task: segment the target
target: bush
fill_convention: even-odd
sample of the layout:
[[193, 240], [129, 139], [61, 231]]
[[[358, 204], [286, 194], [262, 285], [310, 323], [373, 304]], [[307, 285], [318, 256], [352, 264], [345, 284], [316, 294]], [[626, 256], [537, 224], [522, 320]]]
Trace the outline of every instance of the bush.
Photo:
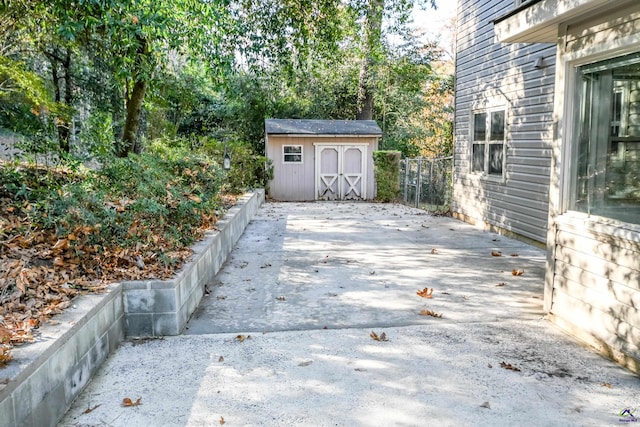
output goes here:
[[375, 169], [375, 174], [377, 186], [377, 199], [384, 202], [396, 201], [400, 195], [400, 164], [401, 152], [397, 151], [375, 151], [373, 154]]

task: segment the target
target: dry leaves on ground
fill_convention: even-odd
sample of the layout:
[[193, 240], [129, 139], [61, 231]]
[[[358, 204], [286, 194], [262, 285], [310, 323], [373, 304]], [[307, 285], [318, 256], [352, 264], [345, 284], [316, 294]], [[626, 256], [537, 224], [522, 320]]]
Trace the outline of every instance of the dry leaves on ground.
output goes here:
[[524, 274], [524, 270], [520, 269], [513, 269], [512, 271], [512, 275], [515, 276], [522, 276]]
[[500, 363], [500, 366], [505, 369], [514, 371], [519, 372], [520, 370], [520, 369], [509, 363], [507, 363], [503, 361], [503, 362]]
[[436, 318], [442, 318], [443, 315], [435, 312], [431, 310], [421, 310], [419, 313], [419, 315], [424, 316], [428, 316]]
[[385, 332], [382, 332], [379, 336], [376, 332], [372, 331], [370, 334], [370, 336], [373, 340], [378, 341], [388, 341], [388, 339]]
[[[100, 224], [76, 226], [61, 238], [51, 231], [33, 227], [27, 214], [30, 208], [28, 203], [17, 209], [11, 200], [0, 198], [0, 319], [1, 335], [6, 338], [0, 338], [0, 367], [11, 359], [11, 347], [33, 340], [35, 332], [43, 323], [72, 305], [73, 297], [88, 293], [98, 293], [106, 291], [110, 283], [122, 280], [168, 279], [188, 260], [192, 252], [189, 248], [172, 248], [159, 236], [151, 234], [148, 241], [140, 241], [135, 247], [125, 248], [117, 246], [108, 247], [91, 244], [92, 239], [101, 229]], [[217, 217], [204, 218], [201, 228], [193, 230], [195, 238], [201, 238], [206, 231], [214, 227]], [[124, 211], [133, 201], [119, 200], [111, 203], [116, 211]], [[128, 234], [133, 237], [145, 231], [140, 224], [134, 223]], [[159, 251], [164, 251], [164, 259], [156, 255]], [[230, 199], [224, 202], [234, 204], [234, 200]], [[7, 333], [11, 337], [6, 340]]]
[[492, 251], [491, 254], [493, 257], [501, 257], [502, 255], [502, 253], [498, 251]]
[[127, 397], [123, 399], [121, 406], [126, 407], [130, 407], [139, 406], [142, 404], [141, 399], [141, 397], [140, 397], [135, 401], [131, 401], [133, 400]]
[[425, 287], [424, 289], [416, 291], [416, 294], [421, 297], [430, 299], [433, 298], [433, 288], [427, 288]]

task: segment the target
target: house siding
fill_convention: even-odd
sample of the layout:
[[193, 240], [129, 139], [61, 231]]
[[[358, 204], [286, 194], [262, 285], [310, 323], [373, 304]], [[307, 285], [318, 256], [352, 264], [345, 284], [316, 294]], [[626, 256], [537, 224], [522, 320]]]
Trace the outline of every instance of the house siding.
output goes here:
[[640, 358], [640, 242], [612, 237], [610, 233], [590, 229], [589, 225], [579, 226], [575, 217], [569, 222], [566, 217], [563, 221], [556, 221], [554, 253], [553, 296], [550, 312], [558, 324], [572, 333], [585, 334], [585, 340], [637, 371]]
[[[490, 1], [459, 0], [458, 5], [458, 23], [456, 69], [456, 102], [454, 167], [454, 193], [452, 209], [457, 217], [542, 243], [546, 242], [550, 177], [556, 46], [547, 44], [523, 44], [503, 45], [495, 43], [492, 20], [514, 8], [514, 0]], [[471, 173], [470, 158], [470, 124], [472, 111], [491, 106], [504, 106], [506, 110], [506, 139], [504, 179], [498, 180]], [[543, 68], [535, 68], [534, 64], [537, 57], [544, 57]]]
[[[549, 251], [545, 295], [546, 307], [555, 323], [634, 371], [640, 374], [640, 226], [570, 211], [560, 189], [552, 191], [551, 230], [548, 241]], [[557, 115], [566, 124], [572, 120], [573, 112], [571, 101], [573, 97], [570, 75], [574, 67], [634, 52], [640, 52], [640, 7], [637, 3], [626, 8], [616, 8], [615, 12], [600, 15], [560, 28], [563, 36], [559, 58], [567, 73], [557, 83], [559, 90], [564, 90], [564, 102], [557, 107]], [[561, 135], [555, 143], [557, 151], [552, 172], [559, 177], [571, 160], [569, 149], [573, 140], [569, 130], [562, 130]], [[562, 160], [563, 155], [569, 156], [568, 160]], [[631, 104], [634, 111], [639, 105]]]

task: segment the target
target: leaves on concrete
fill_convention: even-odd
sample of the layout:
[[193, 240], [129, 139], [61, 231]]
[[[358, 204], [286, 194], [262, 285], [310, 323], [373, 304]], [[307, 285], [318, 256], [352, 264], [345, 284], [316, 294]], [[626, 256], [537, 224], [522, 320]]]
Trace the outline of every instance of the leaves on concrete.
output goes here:
[[285, 296], [279, 296], [275, 298], [277, 299], [275, 300], [282, 301], [286, 301], [286, 300]]
[[222, 425], [224, 425], [226, 422], [222, 416], [221, 416], [219, 420], [219, 424]]
[[376, 332], [372, 331], [370, 334], [370, 336], [373, 340], [378, 341], [388, 341], [388, 339], [385, 332], [382, 332], [379, 336]]
[[505, 282], [501, 282], [497, 284], [496, 287], [502, 287], [506, 285], [506, 284]]
[[437, 254], [439, 253], [437, 249], [433, 248], [431, 250], [431, 254]]
[[504, 361], [500, 363], [500, 365], [501, 367], [507, 370], [518, 372], [520, 371], [520, 369], [513, 365]]
[[92, 412], [96, 409], [101, 406], [101, 404], [97, 404], [92, 407], [89, 407], [83, 411], [83, 414], [88, 414]]
[[421, 297], [426, 298], [433, 298], [433, 288], [425, 288], [417, 291], [416, 294]]
[[512, 275], [515, 276], [522, 276], [524, 274], [524, 270], [520, 269], [513, 269], [512, 271]]
[[493, 257], [501, 257], [502, 255], [503, 254], [499, 251], [492, 251], [491, 254]]
[[252, 339], [252, 336], [250, 335], [244, 336], [246, 335], [240, 335], [240, 334], [236, 336], [235, 339], [240, 342], [245, 342], [243, 341], [248, 340]]
[[430, 310], [429, 310], [424, 309], [419, 312], [419, 315], [424, 316], [428, 316], [436, 318], [442, 318], [443, 315]]
[[121, 406], [126, 407], [131, 407], [138, 406], [142, 405], [141, 398], [142, 397], [140, 397], [134, 401], [128, 397], [127, 397], [123, 399]]

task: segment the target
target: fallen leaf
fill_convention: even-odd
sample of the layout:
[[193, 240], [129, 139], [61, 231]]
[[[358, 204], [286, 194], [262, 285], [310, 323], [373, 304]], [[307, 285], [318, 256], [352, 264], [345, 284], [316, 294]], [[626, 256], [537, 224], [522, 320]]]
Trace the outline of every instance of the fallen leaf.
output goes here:
[[224, 362], [224, 357], [222, 356], [220, 356], [218, 360], [218, 362]]
[[496, 287], [501, 287], [506, 285], [506, 284], [505, 282], [501, 282], [497, 284]]
[[388, 339], [386, 335], [386, 333], [382, 332], [382, 333], [379, 337], [373, 330], [370, 334], [370, 336], [373, 340], [378, 341], [388, 341]]
[[431, 310], [421, 310], [419, 313], [419, 315], [426, 316], [430, 316], [436, 318], [442, 318], [442, 314], [439, 314]]
[[135, 402], [128, 398], [129, 397], [123, 399], [121, 406], [125, 407], [129, 407], [138, 406], [142, 404], [141, 401], [141, 397], [136, 400]]
[[416, 294], [421, 297], [430, 299], [434, 297], [432, 297], [433, 292], [433, 288], [429, 288], [431, 289], [425, 287], [424, 289], [420, 290], [417, 291]]
[[513, 257], [517, 257], [520, 256], [516, 253], [513, 253], [509, 256]]
[[433, 248], [432, 247], [431, 254], [438, 254], [438, 253], [437, 249]]
[[88, 407], [84, 412], [83, 410], [83, 414], [88, 414], [95, 410], [96, 409], [102, 405], [100, 404], [96, 404], [96, 405], [92, 407]]
[[505, 369], [514, 371], [518, 372], [521, 370], [509, 363], [507, 363], [503, 361], [503, 362], [500, 363], [500, 366]]
[[188, 198], [192, 201], [196, 203], [201, 203], [201, 198], [196, 195], [189, 195]]
[[218, 300], [224, 300], [228, 297], [221, 295], [220, 295], [216, 297]]
[[502, 255], [502, 253], [498, 251], [492, 251], [491, 254], [493, 257], [501, 257]]
[[493, 367], [491, 363], [489, 363], [488, 366], [488, 368], [492, 369], [491, 368]]
[[275, 300], [282, 301], [286, 301], [286, 300], [285, 296], [279, 296], [275, 298], [277, 299]]
[[603, 382], [601, 385], [610, 389], [612, 389], [613, 388], [611, 384], [606, 382]]
[[483, 403], [479, 406], [481, 407], [489, 409], [491, 408], [490, 403], [487, 401]]
[[221, 416], [219, 421], [220, 425], [224, 425], [225, 423], [225, 421], [223, 417]]
[[238, 335], [234, 338], [237, 340], [241, 342], [244, 342], [246, 338], [244, 335]]
[[513, 269], [512, 271], [512, 275], [516, 276], [520, 276], [524, 274], [524, 270], [520, 269]]

